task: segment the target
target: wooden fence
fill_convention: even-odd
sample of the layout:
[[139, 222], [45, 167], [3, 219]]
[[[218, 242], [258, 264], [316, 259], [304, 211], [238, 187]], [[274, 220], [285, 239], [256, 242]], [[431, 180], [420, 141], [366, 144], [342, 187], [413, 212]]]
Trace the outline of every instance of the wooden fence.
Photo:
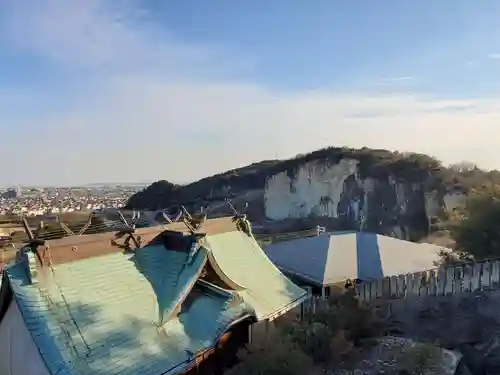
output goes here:
[[496, 260], [492, 260], [457, 266], [448, 266], [421, 272], [389, 277], [371, 282], [362, 283], [356, 286], [358, 297], [365, 301], [381, 298], [408, 298], [420, 296], [448, 296], [463, 293], [500, 289], [500, 261]]

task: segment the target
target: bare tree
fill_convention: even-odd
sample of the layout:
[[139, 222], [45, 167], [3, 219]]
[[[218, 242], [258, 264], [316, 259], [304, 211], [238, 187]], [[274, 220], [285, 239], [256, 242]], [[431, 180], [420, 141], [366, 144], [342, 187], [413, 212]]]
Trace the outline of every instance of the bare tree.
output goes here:
[[463, 162], [456, 163], [449, 166], [450, 169], [456, 172], [461, 173], [465, 173], [474, 171], [478, 169], [477, 165], [474, 163], [466, 161], [461, 161]]

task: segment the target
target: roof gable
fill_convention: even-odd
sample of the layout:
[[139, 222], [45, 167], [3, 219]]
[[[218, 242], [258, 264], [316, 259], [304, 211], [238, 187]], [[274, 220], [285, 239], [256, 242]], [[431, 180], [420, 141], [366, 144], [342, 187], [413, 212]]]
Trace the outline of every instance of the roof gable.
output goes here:
[[[154, 375], [180, 372], [202, 350], [210, 348], [231, 325], [243, 318], [270, 319], [288, 311], [308, 297], [307, 293], [287, 279], [273, 264], [251, 236], [237, 230], [231, 217], [207, 221], [200, 230], [208, 235], [199, 237], [201, 246], [193, 255], [188, 252], [193, 236], [185, 237], [185, 230], [163, 232], [145, 247], [129, 252], [120, 251], [108, 243], [114, 233], [99, 235], [97, 243], [108, 248], [101, 252], [96, 244], [90, 245], [90, 237], [78, 236], [78, 249], [70, 247], [69, 237], [50, 243], [50, 252], [54, 261], [50, 267], [44, 263], [33, 270], [37, 283], [31, 283], [31, 276], [26, 257], [6, 270], [8, 282], [29, 330], [51, 373], [60, 375], [101, 374]], [[202, 280], [206, 268], [233, 290], [220, 289]], [[168, 229], [178, 229], [178, 222]], [[150, 233], [153, 228], [143, 228]]]
[[157, 298], [158, 308], [158, 316], [155, 324], [161, 325], [168, 321], [178, 305], [182, 303], [189, 293], [200, 276], [207, 261], [207, 253], [203, 248], [196, 252], [193, 259], [189, 259], [189, 253], [177, 251], [167, 251], [161, 246], [154, 246], [136, 250], [134, 254], [130, 259], [134, 264], [136, 268], [149, 282], [154, 291]]
[[288, 279], [269, 259], [253, 238], [239, 231], [234, 231], [206, 237], [204, 245], [209, 251], [209, 259], [215, 270], [223, 280], [229, 280], [232, 284], [237, 286], [237, 291], [246, 303], [252, 307], [258, 320], [273, 318], [288, 311], [308, 297], [307, 293]]
[[[172, 264], [182, 265], [183, 253], [170, 252], [159, 246], [140, 249], [136, 254], [116, 253], [55, 266], [53, 272], [47, 269], [39, 273], [39, 283], [30, 286], [24, 264], [20, 263], [7, 268], [8, 278], [21, 312], [51, 374], [131, 374], [144, 375], [177, 372], [187, 365], [196, 353], [214, 345], [215, 340], [237, 319], [249, 315], [251, 311], [244, 303], [234, 304], [230, 293], [215, 293], [197, 287], [189, 304], [184, 306], [179, 315], [163, 321], [164, 325], [160, 327], [152, 322], [161, 323], [159, 317], [168, 315], [176, 306], [171, 297], [179, 299], [183, 289], [178, 286], [189, 284], [195, 276], [188, 270], [177, 269], [178, 273], [161, 275], [165, 269], [162, 265], [169, 264], [172, 271]], [[192, 264], [196, 270], [206, 257], [201, 251]], [[165, 253], [174, 253], [175, 257], [164, 257]], [[173, 286], [175, 280], [179, 281]]]

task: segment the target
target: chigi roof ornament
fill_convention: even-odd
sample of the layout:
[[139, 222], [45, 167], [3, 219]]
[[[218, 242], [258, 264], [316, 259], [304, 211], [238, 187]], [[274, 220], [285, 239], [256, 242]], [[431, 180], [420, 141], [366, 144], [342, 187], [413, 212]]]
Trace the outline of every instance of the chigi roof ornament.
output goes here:
[[204, 211], [203, 207], [201, 207], [199, 212], [193, 217], [184, 206], [181, 206], [181, 211], [183, 215], [183, 221], [191, 235], [191, 243], [189, 249], [189, 254], [187, 264], [191, 264], [200, 246], [200, 240], [206, 235], [203, 233], [198, 232], [207, 218], [207, 214]]
[[246, 211], [248, 207], [248, 202], [245, 202], [245, 204], [241, 212], [238, 212], [232, 204], [230, 200], [226, 198], [226, 201], [228, 205], [233, 212], [233, 222], [235, 222], [237, 228], [244, 233], [250, 237], [253, 237], [252, 229], [251, 224], [248, 218], [247, 219]]
[[199, 212], [193, 216], [190, 215], [190, 214], [184, 206], [181, 206], [181, 210], [183, 214], [183, 220], [190, 233], [193, 234], [200, 230], [204, 222], [206, 221], [207, 217], [207, 213], [205, 212], [203, 207], [201, 207]]
[[[31, 284], [36, 284], [38, 281], [37, 277], [38, 273], [37, 268], [37, 259], [41, 266], [43, 266], [45, 257], [48, 261], [48, 265], [51, 266], [50, 250], [45, 240], [39, 238], [40, 233], [46, 228], [42, 220], [39, 224], [37, 230], [33, 233], [24, 215], [21, 219], [22, 224], [28, 237], [28, 243], [19, 250], [18, 254], [27, 261], [29, 279]], [[43, 258], [38, 251], [38, 246], [45, 246], [43, 256]]]
[[141, 240], [142, 240], [141, 236], [136, 236], [135, 233], [137, 223], [140, 218], [140, 212], [133, 211], [132, 219], [130, 223], [126, 220], [121, 211], [118, 210], [118, 214], [125, 227], [126, 228], [120, 231], [115, 235], [116, 239], [120, 238], [125, 237], [124, 243], [124, 247], [129, 250], [131, 250], [130, 241], [132, 241], [138, 250], [141, 246]]
[[88, 216], [88, 218], [86, 224], [76, 233], [69, 228], [61, 219], [59, 215], [55, 216], [58, 223], [63, 230], [68, 236], [72, 236], [76, 235], [80, 236], [84, 234], [85, 231], [89, 228], [92, 223], [93, 216], [94, 216], [92, 211]]
[[166, 224], [171, 224], [176, 222], [180, 220], [180, 219], [183, 215], [183, 213], [182, 209], [178, 212], [177, 216], [172, 219], [171, 218], [167, 213], [166, 211], [162, 211], [162, 215], [165, 220], [168, 223]]

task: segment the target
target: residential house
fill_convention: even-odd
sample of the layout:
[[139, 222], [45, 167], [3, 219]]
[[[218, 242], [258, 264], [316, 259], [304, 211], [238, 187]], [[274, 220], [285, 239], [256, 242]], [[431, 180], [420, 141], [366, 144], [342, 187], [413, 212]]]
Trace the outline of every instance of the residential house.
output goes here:
[[217, 374], [235, 357], [236, 350], [249, 341], [250, 328], [259, 322], [267, 322], [301, 304], [308, 296], [306, 292], [294, 284], [276, 268], [251, 236], [239, 231], [231, 218], [206, 220], [198, 234], [193, 235], [180, 223], [170, 224], [167, 229], [143, 228], [135, 232], [146, 246], [133, 249], [119, 244], [115, 233], [74, 236], [52, 241], [48, 247], [40, 246], [36, 252], [20, 250], [18, 262], [5, 268], [0, 295], [0, 375], [122, 375]]

